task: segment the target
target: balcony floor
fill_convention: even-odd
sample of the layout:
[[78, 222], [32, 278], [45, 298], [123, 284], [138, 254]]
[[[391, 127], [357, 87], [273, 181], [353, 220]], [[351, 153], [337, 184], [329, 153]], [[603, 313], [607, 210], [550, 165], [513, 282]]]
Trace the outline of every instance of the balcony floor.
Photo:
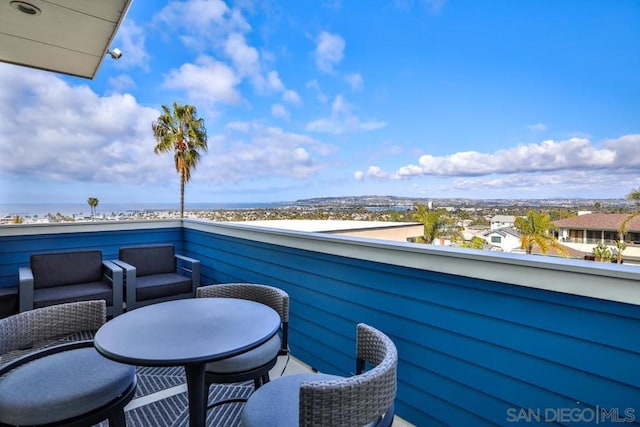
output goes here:
[[[141, 368], [138, 372], [138, 391], [136, 396], [125, 408], [127, 426], [132, 427], [162, 426], [173, 427], [188, 425], [188, 416], [186, 394], [187, 389], [182, 368]], [[207, 426], [239, 426], [239, 420], [242, 404], [234, 403], [222, 405], [209, 411], [207, 415]], [[288, 359], [282, 355], [270, 373], [271, 379], [294, 374], [312, 372], [309, 367], [294, 357]], [[210, 392], [210, 402], [223, 398], [248, 396], [253, 386], [248, 383], [246, 385], [212, 386]], [[412, 425], [397, 417], [394, 421], [394, 426], [407, 427]], [[106, 427], [109, 423], [103, 422], [99, 426]]]

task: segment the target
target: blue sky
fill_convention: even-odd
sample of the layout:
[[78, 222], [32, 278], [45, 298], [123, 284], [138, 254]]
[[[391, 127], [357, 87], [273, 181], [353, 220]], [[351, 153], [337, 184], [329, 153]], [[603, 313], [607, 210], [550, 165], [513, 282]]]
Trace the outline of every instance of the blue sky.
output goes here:
[[171, 1], [134, 0], [113, 44], [125, 53], [119, 61], [105, 60], [95, 80], [84, 80], [0, 63], [0, 111], [4, 118], [0, 125], [0, 202], [85, 202], [90, 195], [104, 202], [178, 202], [179, 182], [171, 155], [154, 156], [151, 123], [160, 114], [160, 105], [176, 102], [194, 104], [207, 125], [209, 149], [186, 188], [186, 202], [268, 202], [327, 196], [388, 195], [418, 197], [517, 198], [617, 198], [640, 186], [640, 2], [633, 0], [517, 0], [400, 0], [344, 1], [201, 0]]

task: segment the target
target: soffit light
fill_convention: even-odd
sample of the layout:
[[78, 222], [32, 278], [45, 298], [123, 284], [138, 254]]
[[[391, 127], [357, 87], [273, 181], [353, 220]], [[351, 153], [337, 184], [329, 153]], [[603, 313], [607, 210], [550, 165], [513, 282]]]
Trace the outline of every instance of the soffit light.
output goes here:
[[21, 1], [11, 1], [10, 4], [13, 8], [25, 14], [34, 16], [41, 14], [41, 10], [37, 7], [27, 2]]

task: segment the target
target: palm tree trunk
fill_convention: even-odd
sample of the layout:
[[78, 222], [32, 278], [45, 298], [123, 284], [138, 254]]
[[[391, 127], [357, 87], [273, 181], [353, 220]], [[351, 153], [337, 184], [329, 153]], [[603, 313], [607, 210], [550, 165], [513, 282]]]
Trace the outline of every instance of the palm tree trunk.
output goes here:
[[184, 219], [184, 195], [185, 181], [184, 174], [181, 174], [180, 191], [180, 213], [181, 213], [180, 217]]

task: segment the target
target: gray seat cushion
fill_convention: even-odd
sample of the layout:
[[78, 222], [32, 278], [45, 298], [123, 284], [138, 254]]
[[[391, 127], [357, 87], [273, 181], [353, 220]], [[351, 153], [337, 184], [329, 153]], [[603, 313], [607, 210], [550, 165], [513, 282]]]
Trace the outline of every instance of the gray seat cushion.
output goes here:
[[244, 406], [241, 418], [241, 426], [246, 427], [298, 427], [300, 383], [310, 381], [326, 381], [343, 378], [338, 376], [325, 374], [315, 374], [311, 373], [287, 376], [271, 381], [257, 389], [251, 396]]
[[56, 422], [83, 414], [107, 404], [125, 391], [135, 380], [135, 368], [108, 360], [100, 355], [93, 347], [67, 351], [40, 358], [19, 367], [5, 375], [0, 383], [0, 422], [15, 425], [35, 425]]
[[99, 280], [98, 282], [84, 283], [36, 289], [34, 289], [33, 302], [34, 308], [38, 308], [58, 304], [70, 302], [94, 300], [105, 300], [108, 307], [113, 305], [113, 291], [111, 286]]
[[174, 273], [164, 273], [145, 276], [138, 276], [136, 279], [136, 300], [141, 301], [192, 292], [192, 283], [190, 278]]
[[278, 356], [281, 345], [281, 337], [277, 334], [266, 342], [258, 347], [254, 349], [239, 355], [207, 364], [206, 371], [217, 373], [235, 373], [245, 371], [262, 366], [266, 364]]

